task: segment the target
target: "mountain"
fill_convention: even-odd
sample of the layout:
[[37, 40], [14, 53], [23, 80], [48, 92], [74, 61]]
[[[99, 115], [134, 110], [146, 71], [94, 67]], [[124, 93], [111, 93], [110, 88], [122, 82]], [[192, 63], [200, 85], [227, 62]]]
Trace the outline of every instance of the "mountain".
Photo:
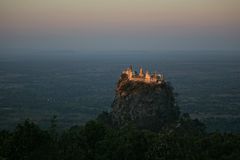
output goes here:
[[137, 127], [145, 129], [158, 130], [169, 126], [177, 121], [179, 117], [180, 112], [178, 107], [175, 102], [173, 90], [170, 84], [166, 82], [158, 83], [147, 83], [143, 81], [132, 81], [124, 74], [123, 73], [117, 84], [115, 98], [112, 104], [112, 110], [111, 114], [112, 118], [112, 122], [114, 126], [122, 126], [128, 123], [134, 123]]
[[129, 124], [132, 124], [138, 128], [142, 129], [146, 129], [154, 131], [159, 131], [163, 129], [170, 128], [177, 126], [180, 115], [179, 107], [176, 105], [174, 96], [173, 89], [170, 84], [167, 82], [162, 74], [156, 74], [158, 73], [150, 74], [147, 70], [145, 73], [141, 67], [138, 73], [133, 70], [131, 65], [130, 67], [123, 71], [118, 82], [116, 86], [116, 91], [114, 100], [112, 104], [112, 111], [109, 113], [103, 113], [97, 118], [114, 127], [120, 127], [120, 128]]
[[139, 129], [150, 130], [155, 132], [164, 131], [172, 131], [174, 130], [184, 134], [188, 133], [191, 134], [200, 135], [205, 132], [205, 125], [196, 119], [193, 121], [187, 113], [180, 114], [180, 110], [175, 101], [175, 95], [173, 91], [173, 88], [169, 82], [167, 82], [162, 74], [150, 74], [147, 70], [145, 74], [141, 67], [139, 73], [133, 71], [131, 66], [123, 71], [118, 82], [116, 86], [116, 91], [114, 100], [112, 104], [112, 110], [110, 113], [104, 112], [98, 116], [97, 120], [111, 127], [116, 128], [124, 128], [125, 126], [132, 125]]

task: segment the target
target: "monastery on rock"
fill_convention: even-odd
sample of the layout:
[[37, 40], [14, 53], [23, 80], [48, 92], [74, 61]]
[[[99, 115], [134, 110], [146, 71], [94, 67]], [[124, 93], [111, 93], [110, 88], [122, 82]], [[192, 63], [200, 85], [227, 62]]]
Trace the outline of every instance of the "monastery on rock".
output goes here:
[[155, 72], [154, 74], [150, 74], [147, 70], [145, 74], [141, 66], [138, 74], [135, 70], [134, 72], [131, 65], [129, 68], [125, 69], [122, 73], [122, 74], [126, 74], [129, 80], [132, 81], [141, 81], [147, 83], [157, 83], [162, 84], [160, 83], [164, 82], [164, 78], [163, 74], [158, 74]]

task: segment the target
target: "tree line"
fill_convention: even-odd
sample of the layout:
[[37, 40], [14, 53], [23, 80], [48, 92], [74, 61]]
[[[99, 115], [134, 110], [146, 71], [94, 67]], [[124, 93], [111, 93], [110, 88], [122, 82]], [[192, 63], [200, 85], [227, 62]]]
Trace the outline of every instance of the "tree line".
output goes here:
[[187, 116], [181, 119], [181, 125], [174, 128], [163, 130], [160, 132], [153, 132], [149, 130], [140, 130], [131, 124], [118, 128], [110, 127], [99, 120], [90, 121], [82, 126], [73, 126], [70, 128], [63, 131], [58, 131], [56, 122], [53, 118], [52, 125], [48, 128], [44, 129], [40, 128], [37, 124], [29, 120], [27, 120], [17, 125], [13, 131], [2, 130], [0, 133], [0, 160], [204, 160], [234, 160], [239, 159], [240, 153], [240, 134], [234, 133], [225, 133], [225, 134], [216, 132], [212, 133], [206, 133], [204, 130], [204, 126], [197, 124], [200, 122], [191, 120]]

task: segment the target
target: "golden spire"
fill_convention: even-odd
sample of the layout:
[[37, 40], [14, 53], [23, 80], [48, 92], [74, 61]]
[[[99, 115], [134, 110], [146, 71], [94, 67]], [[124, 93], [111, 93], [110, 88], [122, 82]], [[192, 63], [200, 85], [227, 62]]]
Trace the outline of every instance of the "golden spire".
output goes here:
[[142, 77], [144, 76], [142, 67], [140, 67], [139, 76]]
[[145, 81], [148, 82], [150, 82], [151, 78], [151, 77], [148, 71], [146, 71], [145, 77]]

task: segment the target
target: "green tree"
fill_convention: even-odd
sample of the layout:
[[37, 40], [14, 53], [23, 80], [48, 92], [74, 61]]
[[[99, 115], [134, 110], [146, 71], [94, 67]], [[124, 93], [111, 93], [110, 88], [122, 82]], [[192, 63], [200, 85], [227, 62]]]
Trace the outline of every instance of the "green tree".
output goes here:
[[49, 153], [50, 144], [51, 140], [49, 135], [46, 131], [42, 131], [37, 125], [32, 122], [31, 123], [28, 119], [22, 124], [18, 124], [13, 134], [12, 140], [11, 143], [11, 148], [9, 154], [9, 159], [16, 160], [16, 159], [20, 160], [45, 159], [49, 159], [49, 156], [51, 156], [51, 153]]

